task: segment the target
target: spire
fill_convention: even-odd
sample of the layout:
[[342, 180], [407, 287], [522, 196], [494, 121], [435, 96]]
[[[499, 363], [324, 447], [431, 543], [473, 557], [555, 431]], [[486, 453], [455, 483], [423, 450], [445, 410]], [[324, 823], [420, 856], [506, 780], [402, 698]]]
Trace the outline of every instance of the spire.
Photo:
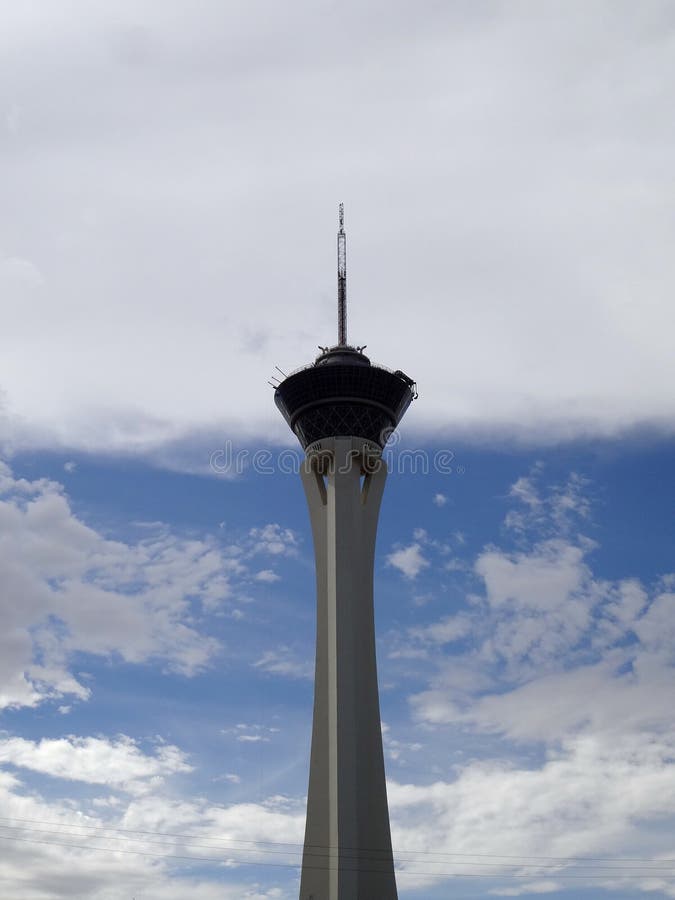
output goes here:
[[346, 311], [346, 236], [344, 228], [344, 204], [340, 202], [339, 209], [339, 229], [337, 237], [337, 257], [338, 279], [338, 344], [343, 347], [347, 342]]

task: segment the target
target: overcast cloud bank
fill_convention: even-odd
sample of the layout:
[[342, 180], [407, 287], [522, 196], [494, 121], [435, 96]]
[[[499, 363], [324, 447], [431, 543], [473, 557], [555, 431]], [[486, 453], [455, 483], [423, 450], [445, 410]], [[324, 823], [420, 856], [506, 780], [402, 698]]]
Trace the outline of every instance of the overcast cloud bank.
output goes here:
[[334, 240], [336, 203], [346, 201], [349, 238], [350, 334], [379, 359], [415, 376], [425, 401], [412, 409], [407, 427], [417, 433], [498, 431], [538, 439], [610, 434], [645, 425], [671, 430], [675, 420], [672, 293], [675, 286], [672, 181], [675, 12], [667, 0], [485, 3], [295, 3], [283, 10], [267, 0], [244, 4], [74, 3], [17, 5], [4, 13], [0, 45], [6, 75], [0, 101], [5, 194], [0, 213], [0, 288], [4, 312], [0, 343], [0, 385], [4, 399], [3, 439], [8, 447], [51, 446], [156, 453], [166, 444], [228, 438], [289, 440], [266, 383], [270, 373], [305, 363], [334, 332]]

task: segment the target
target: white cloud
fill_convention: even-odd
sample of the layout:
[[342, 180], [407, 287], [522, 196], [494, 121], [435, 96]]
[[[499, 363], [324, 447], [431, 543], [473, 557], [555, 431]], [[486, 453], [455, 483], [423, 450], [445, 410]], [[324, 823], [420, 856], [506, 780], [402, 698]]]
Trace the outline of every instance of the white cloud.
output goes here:
[[[675, 599], [669, 575], [650, 587], [635, 579], [610, 582], [595, 577], [591, 563], [594, 544], [576, 532], [575, 525], [588, 519], [590, 507], [578, 479], [546, 491], [535, 476], [517, 481], [511, 494], [523, 515], [515, 522], [507, 516], [506, 540], [514, 540], [518, 549], [490, 546], [478, 554], [474, 567], [483, 591], [468, 595], [466, 609], [406, 633], [413, 647], [424, 647], [435, 668], [426, 689], [411, 697], [412, 712], [421, 727], [440, 736], [475, 735], [477, 748], [487, 741], [488, 757], [454, 765], [456, 779], [425, 786], [393, 785], [389, 791], [395, 840], [401, 845], [427, 847], [438, 852], [512, 855], [530, 877], [514, 886], [501, 882], [490, 892], [500, 896], [555, 892], [571, 874], [578, 889], [593, 889], [571, 857], [610, 857], [605, 888], [675, 896], [666, 879], [637, 870], [631, 880], [612, 879], [611, 858], [667, 856], [674, 815], [670, 798], [675, 787], [675, 728], [671, 711], [675, 706], [675, 633], [672, 626]], [[558, 870], [547, 872], [532, 859], [537, 856], [562, 857]]]
[[643, 615], [638, 617], [637, 613], [645, 606], [645, 595], [633, 582], [627, 599], [630, 605], [628, 613], [629, 621], [640, 640], [651, 652], [659, 652], [667, 655], [671, 662], [675, 662], [675, 592], [663, 592], [657, 596]]
[[233, 736], [236, 741], [240, 743], [269, 743], [273, 735], [279, 733], [280, 729], [277, 727], [272, 727], [254, 723], [253, 724], [239, 723], [234, 728], [222, 729], [221, 733], [225, 735]]
[[280, 576], [272, 570], [268, 569], [264, 569], [266, 570], [261, 570], [255, 574], [254, 579], [261, 582], [270, 584], [281, 580], [281, 576]]
[[224, 777], [228, 782], [235, 784], [241, 784], [241, 777], [235, 773], [226, 773]]
[[[275, 884], [278, 872], [267, 878], [265, 887], [258, 884], [250, 862], [269, 862], [269, 844], [284, 834], [284, 840], [301, 844], [305, 810], [301, 802], [263, 802], [211, 807], [206, 800], [177, 800], [161, 782], [149, 776], [155, 756], [144, 757], [141, 775], [154, 789], [122, 797], [105, 795], [91, 800], [91, 813], [82, 811], [83, 799], [45, 800], [36, 789], [27, 790], [18, 777], [0, 768], [0, 804], [5, 822], [3, 846], [9, 851], [0, 853], [0, 877], [3, 883], [3, 895], [29, 900], [64, 900], [78, 895], [96, 900], [127, 900], [132, 896], [166, 900], [180, 900], [188, 895], [196, 900], [291, 900], [292, 894]], [[129, 768], [129, 757], [123, 753], [111, 760], [100, 754], [101, 773], [94, 767], [89, 773], [93, 784], [102, 783], [107, 762]], [[199, 876], [191, 875], [184, 858], [177, 869], [172, 856], [201, 858]], [[275, 853], [273, 861], [291, 865], [299, 861], [291, 846], [287, 856]], [[130, 767], [139, 775], [139, 758]], [[166, 775], [176, 766], [158, 767]], [[107, 752], [116, 753], [112, 741]], [[81, 740], [89, 747], [91, 738]]]
[[573, 649], [585, 633], [599, 592], [585, 563], [585, 548], [553, 539], [537, 546], [529, 553], [507, 554], [492, 549], [480, 554], [474, 569], [484, 580], [487, 602], [495, 615], [494, 635], [484, 646], [484, 652], [489, 656], [511, 661], [527, 659], [543, 663], [554, 657], [561, 659], [564, 651]]
[[62, 779], [102, 785], [135, 793], [156, 789], [160, 779], [176, 773], [193, 771], [184, 755], [177, 747], [167, 744], [160, 745], [154, 754], [145, 754], [132, 739], [126, 736], [119, 736], [113, 740], [95, 737], [76, 737], [72, 735], [61, 739], [44, 739], [35, 742], [17, 737], [0, 737], [0, 762]]
[[522, 475], [510, 488], [510, 496], [518, 499], [524, 503], [532, 510], [539, 508], [542, 502], [534, 485], [531, 478]]
[[540, 487], [545, 471], [542, 463], [536, 463], [529, 476], [520, 478], [511, 486], [510, 495], [522, 506], [510, 510], [506, 517], [505, 523], [507, 527], [517, 532], [535, 532], [541, 536], [548, 534], [558, 536], [571, 534], [589, 518], [591, 506], [587, 493], [588, 486], [585, 480], [576, 473], [572, 473], [565, 483], [553, 486], [547, 485], [545, 491]]
[[522, 886], [512, 887], [494, 888], [489, 890], [487, 894], [498, 896], [520, 896], [524, 894], [531, 895], [553, 893], [564, 889], [564, 883], [548, 880], [528, 882]]
[[447, 496], [441, 493], [436, 493], [433, 498], [432, 501], [437, 507], [441, 508], [447, 504]]
[[387, 564], [397, 569], [407, 578], [412, 580], [416, 578], [421, 571], [429, 566], [429, 561], [424, 557], [421, 547], [419, 543], [414, 543], [406, 547], [394, 551], [387, 556]]
[[[514, 740], [553, 743], [560, 742], [574, 735], [588, 733], [609, 742], [613, 734], [627, 739], [632, 733], [649, 735], [651, 729], [656, 729], [663, 735], [669, 733], [671, 713], [675, 699], [675, 683], [671, 667], [641, 651], [637, 654], [616, 651], [599, 663], [537, 678], [510, 691], [479, 698], [461, 717], [463, 721], [472, 723], [480, 729], [499, 732]], [[670, 739], [675, 742], [675, 732]]]
[[87, 699], [91, 689], [69, 671], [69, 658], [76, 652], [119, 657], [132, 664], [161, 659], [173, 670], [191, 676], [209, 664], [220, 645], [201, 628], [202, 614], [217, 610], [228, 604], [234, 586], [249, 573], [244, 557], [260, 552], [292, 554], [297, 543], [294, 533], [275, 525], [253, 530], [252, 538], [229, 547], [212, 538], [197, 539], [178, 536], [159, 523], [146, 527], [136, 543], [111, 540], [85, 524], [74, 514], [60, 485], [46, 480], [15, 479], [7, 465], [0, 462], [0, 572], [2, 583], [0, 598], [0, 706], [34, 706], [47, 698], [67, 695]]
[[251, 541], [250, 554], [267, 554], [273, 556], [292, 556], [297, 554], [299, 542], [298, 537], [295, 532], [276, 523], [271, 523], [259, 528], [252, 528], [249, 533]]
[[293, 678], [310, 679], [314, 677], [314, 665], [312, 660], [302, 659], [288, 646], [281, 646], [275, 649], [267, 651], [254, 663], [254, 667], [269, 673]]
[[389, 726], [383, 722], [381, 726], [384, 752], [387, 758], [401, 766], [407, 765], [407, 754], [415, 754], [422, 750], [424, 745], [417, 741], [402, 741], [394, 737]]
[[45, 285], [45, 278], [35, 263], [27, 259], [19, 257], [7, 257], [0, 260], [0, 288], [5, 296], [12, 296], [21, 291], [25, 297], [31, 292], [41, 288]]
[[429, 625], [409, 629], [409, 636], [420, 641], [443, 645], [459, 641], [471, 633], [474, 624], [467, 615], [456, 615], [447, 617]]
[[[543, 764], [523, 767], [499, 760], [470, 762], [458, 768], [454, 781], [438, 781], [427, 786], [390, 783], [388, 789], [395, 846], [449, 854], [443, 865], [443, 871], [480, 873], [471, 863], [491, 861], [491, 877], [518, 873], [531, 876], [533, 881], [555, 881], [558, 874], [563, 885], [571, 874], [576, 889], [597, 887], [597, 879], [583, 876], [597, 874], [571, 858], [609, 857], [605, 874], [611, 884], [612, 858], [617, 857], [616, 866], [626, 865], [621, 858], [668, 856], [670, 829], [663, 824], [673, 821], [670, 798], [675, 787], [675, 767], [671, 764], [673, 745], [667, 741], [654, 741], [653, 734], [629, 740], [615, 737], [607, 742], [590, 737], [569, 741], [558, 751], [551, 750]], [[619, 880], [623, 891], [648, 890], [650, 875], [636, 866], [631, 880]], [[429, 865], [415, 864], [409, 856], [403, 867], [409, 873], [434, 871]], [[645, 825], [655, 826], [647, 836]], [[429, 877], [427, 883], [444, 880]], [[558, 864], [549, 857], [562, 857]]]
[[[138, 27], [136, 9], [125, 0], [114, 23], [105, 6], [74, 1], [34, 15], [14, 13], [3, 22], [7, 83], [15, 86], [4, 116], [10, 132], [2, 226], [32, 258], [5, 257], [0, 293], [6, 299], [0, 350], [16, 442], [144, 450], [191, 439], [210, 444], [212, 435], [289, 437], [261, 383], [261, 372], [308, 361], [317, 342], [330, 339], [336, 178], [351, 184], [348, 231], [359, 262], [354, 289], [361, 296], [386, 296], [386, 303], [356, 304], [349, 316], [354, 340], [378, 338], [377, 357], [393, 365], [411, 295], [425, 339], [407, 341], [404, 364], [425, 388], [415, 427], [481, 430], [491, 427], [556, 436], [615, 432], [640, 421], [673, 422], [673, 321], [672, 196], [667, 163], [675, 138], [667, 89], [675, 75], [668, 35], [673, 12], [662, 3], [612, 5], [610, 31], [605, 2], [573, 9], [561, 0], [545, 4], [426, 4], [413, 21], [405, 4], [390, 4], [385, 24], [378, 3], [345, 2], [338, 16], [304, 0], [289, 14], [268, 3], [263, 17], [253, 5], [239, 4], [225, 15], [216, 0], [205, 0], [189, 23], [172, 4], [144, 4]], [[454, 293], [463, 303], [447, 304], [449, 269]], [[341, 119], [341, 147], [333, 139], [332, 121]], [[49, 392], [44, 390], [43, 370], [53, 374]]]
[[[610, 672], [627, 665], [633, 678], [646, 667], [644, 653], [649, 652], [653, 661], [667, 660], [675, 639], [668, 639], [672, 594], [657, 587], [651, 594], [636, 579], [613, 583], [594, 577], [589, 558], [596, 545], [582, 535], [572, 533], [573, 517], [588, 517], [588, 502], [578, 493], [581, 483], [577, 481], [573, 491], [552, 487], [549, 492], [538, 492], [535, 500], [531, 480], [525, 488], [519, 478], [511, 495], [521, 502], [526, 493], [528, 508], [536, 512], [517, 529], [518, 551], [491, 546], [480, 552], [472, 568], [483, 584], [483, 595], [469, 594], [467, 610], [407, 631], [413, 643], [433, 645], [468, 639], [470, 650], [461, 649], [444, 661], [435, 686], [414, 699], [419, 714], [434, 722], [462, 720], [468, 707], [481, 728], [487, 724], [477, 712], [493, 703], [507, 704], [511, 695], [504, 687], [522, 685], [523, 694], [513, 694], [515, 705], [522, 709], [540, 707], [544, 717], [556, 708], [559, 716], [563, 692], [557, 690], [557, 702], [552, 704], [539, 697], [528, 704], [527, 692], [547, 691], [547, 678], [574, 679], [605, 665]], [[477, 666], [502, 686], [498, 694], [472, 702], [470, 692], [453, 688], [457, 661], [463, 657], [466, 670], [475, 672]], [[595, 689], [583, 684], [578, 691], [585, 694]], [[617, 676], [616, 685], [629, 683]]]

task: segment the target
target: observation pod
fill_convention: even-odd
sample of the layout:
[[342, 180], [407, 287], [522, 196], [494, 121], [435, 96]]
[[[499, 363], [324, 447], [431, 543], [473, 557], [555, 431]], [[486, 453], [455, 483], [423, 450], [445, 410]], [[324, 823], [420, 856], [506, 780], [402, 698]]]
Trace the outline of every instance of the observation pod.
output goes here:
[[285, 377], [275, 388], [275, 402], [306, 452], [301, 474], [311, 521], [316, 565], [317, 622], [314, 703], [307, 813], [299, 900], [397, 900], [387, 800], [377, 677], [373, 596], [374, 559], [378, 516], [388, 471], [381, 450], [416, 395], [414, 381], [402, 372], [371, 364], [360, 348], [346, 344], [346, 260], [342, 207], [338, 240], [338, 345], [323, 350], [313, 363]]
[[329, 437], [357, 437], [376, 445], [382, 449], [388, 437], [398, 424], [415, 395], [414, 381], [400, 371], [392, 372], [380, 366], [373, 365], [360, 349], [344, 345], [338, 345], [323, 351], [313, 364], [291, 374], [275, 390], [275, 403], [305, 450], [316, 442]]

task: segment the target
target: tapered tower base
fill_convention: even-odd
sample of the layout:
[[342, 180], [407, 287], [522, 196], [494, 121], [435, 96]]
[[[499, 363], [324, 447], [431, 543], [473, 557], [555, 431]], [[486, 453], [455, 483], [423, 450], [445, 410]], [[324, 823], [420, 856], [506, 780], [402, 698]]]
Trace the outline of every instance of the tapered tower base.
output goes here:
[[310, 513], [316, 561], [317, 595], [317, 632], [314, 711], [307, 815], [300, 894], [300, 900], [397, 900], [386, 791], [376, 666], [373, 599], [373, 570], [377, 523], [387, 472], [379, 447], [370, 441], [353, 437], [326, 437], [307, 448], [302, 478]]

